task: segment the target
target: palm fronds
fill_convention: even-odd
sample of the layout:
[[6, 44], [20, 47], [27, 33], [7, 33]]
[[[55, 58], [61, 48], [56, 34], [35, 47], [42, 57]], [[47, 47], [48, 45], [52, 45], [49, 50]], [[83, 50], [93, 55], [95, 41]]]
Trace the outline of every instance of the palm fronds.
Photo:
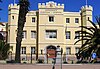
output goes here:
[[96, 16], [96, 20], [99, 26], [100, 29], [100, 20], [99, 16]]
[[80, 27], [90, 31], [93, 33], [95, 30], [93, 27], [87, 28], [89, 27], [83, 26], [78, 26]]
[[[97, 52], [100, 52], [99, 49], [100, 51], [100, 45], [99, 47], [100, 43], [100, 17], [96, 17], [96, 20], [99, 26], [99, 29], [96, 24], [90, 20], [88, 20], [93, 26], [94, 27], [81, 26], [79, 27], [84, 28], [84, 30], [78, 31], [76, 31], [80, 33], [80, 35], [75, 37], [81, 37], [81, 39], [77, 40], [74, 44], [78, 43], [80, 41], [84, 41], [84, 43], [81, 47], [78, 53], [79, 55], [85, 58], [86, 57], [91, 57], [91, 55], [93, 52], [98, 53], [96, 54], [100, 56], [100, 53]], [[87, 56], [85, 55], [88, 54]]]

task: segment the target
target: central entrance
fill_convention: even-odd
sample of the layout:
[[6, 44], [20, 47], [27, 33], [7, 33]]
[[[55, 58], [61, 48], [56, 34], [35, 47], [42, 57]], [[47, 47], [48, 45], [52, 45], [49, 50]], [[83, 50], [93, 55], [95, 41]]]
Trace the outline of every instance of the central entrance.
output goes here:
[[47, 64], [49, 61], [52, 62], [54, 57], [55, 59], [56, 57], [56, 47], [52, 45], [48, 45], [50, 46], [47, 46], [47, 56], [46, 54], [47, 58]]

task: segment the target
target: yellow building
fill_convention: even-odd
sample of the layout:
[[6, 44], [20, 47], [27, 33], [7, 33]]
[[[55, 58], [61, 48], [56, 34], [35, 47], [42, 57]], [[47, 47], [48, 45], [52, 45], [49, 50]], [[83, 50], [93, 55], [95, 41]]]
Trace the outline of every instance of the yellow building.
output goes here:
[[[35, 59], [37, 47], [38, 45], [38, 57], [43, 59], [47, 59], [47, 47], [50, 46], [55, 46], [57, 49], [58, 45], [60, 48], [63, 48], [63, 54], [67, 54], [66, 55], [69, 60], [72, 60], [71, 57], [75, 57], [75, 52], [76, 54], [82, 44], [82, 42], [80, 42], [75, 45], [73, 44], [80, 38], [76, 38], [74, 37], [79, 35], [76, 31], [82, 29], [78, 26], [84, 25], [85, 26], [90, 26], [89, 22], [88, 24], [88, 19], [92, 20], [92, 14], [93, 8], [90, 6], [82, 6], [79, 12], [72, 12], [64, 11], [64, 4], [59, 4], [49, 1], [51, 2], [43, 3], [39, 3], [38, 6], [38, 10], [36, 11], [30, 11], [27, 13], [25, 27], [24, 27], [22, 43], [21, 54], [21, 59], [24, 60], [22, 59], [30, 60], [31, 50], [33, 54], [33, 58]], [[16, 47], [16, 41], [17, 25], [18, 21], [19, 7], [17, 4], [10, 4], [8, 10], [9, 8], [8, 23], [9, 27], [8, 28], [8, 44], [9, 42], [12, 49], [13, 56], [14, 56]]]

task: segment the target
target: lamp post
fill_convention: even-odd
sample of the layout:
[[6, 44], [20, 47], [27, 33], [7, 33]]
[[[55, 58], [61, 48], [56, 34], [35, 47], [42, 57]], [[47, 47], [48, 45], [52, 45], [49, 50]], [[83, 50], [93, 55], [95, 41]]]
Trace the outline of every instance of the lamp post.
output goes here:
[[[57, 51], [56, 52], [57, 55], [57, 52], [60, 52], [61, 54], [61, 69], [62, 69], [62, 58], [63, 50], [62, 47], [60, 51]], [[52, 69], [55, 69], [56, 57], [52, 59], [54, 60]]]
[[62, 59], [63, 49], [61, 47], [61, 69], [62, 69]]
[[55, 69], [56, 58], [53, 58], [54, 62], [53, 60], [53, 65], [52, 69]]
[[32, 63], [32, 50], [31, 52], [31, 65]]

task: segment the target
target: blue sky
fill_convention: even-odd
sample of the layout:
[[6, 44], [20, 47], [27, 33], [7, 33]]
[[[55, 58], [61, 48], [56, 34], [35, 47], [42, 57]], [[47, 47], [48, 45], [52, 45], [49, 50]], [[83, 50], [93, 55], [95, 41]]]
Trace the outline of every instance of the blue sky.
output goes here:
[[[50, 1], [52, 1], [63, 4], [65, 5], [65, 9], [63, 10], [68, 11], [76, 11], [76, 12], [80, 10], [80, 8], [86, 4], [85, 1], [87, 0], [29, 0], [30, 2], [30, 10], [38, 10], [38, 3], [44, 3]], [[8, 5], [12, 3], [14, 3], [14, 0], [3, 0], [3, 3], [0, 3], [0, 8], [2, 8], [2, 10], [0, 12], [0, 22], [7, 22], [8, 20]], [[100, 0], [88, 0], [88, 5], [94, 6], [93, 7], [93, 20], [95, 21], [94, 17], [100, 15]], [[16, 4], [17, 2], [18, 4], [18, 0], [15, 0]]]

